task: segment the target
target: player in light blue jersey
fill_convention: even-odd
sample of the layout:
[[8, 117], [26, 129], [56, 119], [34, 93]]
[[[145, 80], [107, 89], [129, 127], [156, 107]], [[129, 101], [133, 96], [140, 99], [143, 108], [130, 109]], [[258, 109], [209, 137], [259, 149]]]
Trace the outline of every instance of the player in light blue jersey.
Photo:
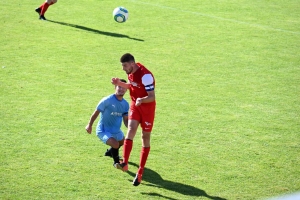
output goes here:
[[[94, 122], [100, 114], [100, 119], [97, 126], [96, 130], [96, 134], [99, 139], [104, 143], [112, 147], [109, 151], [113, 159], [115, 168], [117, 163], [120, 163], [119, 156], [119, 148], [123, 145], [124, 141], [124, 134], [121, 129], [122, 119], [125, 126], [128, 127], [128, 115], [129, 105], [127, 101], [123, 97], [127, 90], [127, 89], [119, 86], [115, 86], [115, 93], [104, 98], [100, 101], [90, 119], [85, 129], [90, 135], [92, 131], [92, 126]], [[126, 83], [125, 79], [121, 79], [122, 82]]]

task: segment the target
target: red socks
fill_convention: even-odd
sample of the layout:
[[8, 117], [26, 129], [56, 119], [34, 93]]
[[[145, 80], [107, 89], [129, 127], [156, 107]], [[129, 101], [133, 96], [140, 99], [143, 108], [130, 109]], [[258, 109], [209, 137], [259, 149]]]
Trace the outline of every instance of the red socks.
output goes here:
[[142, 175], [144, 170], [145, 165], [150, 151], [150, 147], [142, 147], [142, 149], [140, 155], [140, 166], [138, 170], [138, 174]]
[[40, 15], [44, 15], [47, 10], [49, 6], [53, 4], [53, 2], [52, 2], [49, 4], [46, 2], [44, 3], [40, 6], [41, 10], [41, 11]]
[[129, 139], [125, 139], [123, 149], [123, 163], [124, 163], [128, 164], [130, 154], [132, 149], [133, 143], [133, 141]]
[[[138, 174], [142, 175], [143, 174], [145, 165], [150, 151], [150, 147], [142, 147], [140, 155], [140, 163], [138, 171]], [[133, 145], [133, 141], [129, 139], [125, 139], [123, 149], [123, 163], [124, 163], [128, 164], [129, 158]]]

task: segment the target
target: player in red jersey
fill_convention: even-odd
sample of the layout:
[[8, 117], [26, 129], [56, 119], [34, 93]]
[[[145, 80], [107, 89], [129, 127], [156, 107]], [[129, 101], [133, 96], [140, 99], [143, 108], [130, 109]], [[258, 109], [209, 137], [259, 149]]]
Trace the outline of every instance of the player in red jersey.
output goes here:
[[46, 0], [41, 6], [35, 9], [35, 10], [39, 15], [39, 19], [42, 20], [46, 20], [46, 17], [45, 19], [44, 15], [47, 10], [49, 6], [54, 4], [58, 1], [56, 0]]
[[140, 63], [136, 63], [134, 58], [131, 54], [127, 53], [121, 57], [120, 61], [124, 70], [128, 76], [129, 83], [121, 82], [119, 78], [112, 78], [112, 84], [116, 85], [129, 89], [130, 92], [131, 102], [129, 114], [128, 129], [127, 134], [125, 138], [123, 149], [123, 163], [119, 164], [117, 168], [127, 172], [128, 168], [128, 162], [129, 158], [132, 148], [133, 144], [133, 140], [136, 134], [139, 124], [142, 128], [142, 147], [140, 155], [140, 162], [138, 171], [134, 180], [133, 181], [133, 186], [138, 186], [141, 182], [144, 169], [150, 150], [150, 137], [153, 126], [155, 113], [155, 109], [156, 105], [154, 87], [155, 89], [155, 80], [153, 74], [146, 68]]

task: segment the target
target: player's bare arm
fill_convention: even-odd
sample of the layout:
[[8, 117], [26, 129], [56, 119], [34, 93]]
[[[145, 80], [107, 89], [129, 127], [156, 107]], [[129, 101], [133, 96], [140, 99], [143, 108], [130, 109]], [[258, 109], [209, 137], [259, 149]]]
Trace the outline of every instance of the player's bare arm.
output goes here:
[[137, 98], [136, 100], [136, 104], [134, 105], [138, 106], [142, 104], [143, 103], [149, 103], [155, 101], [155, 94], [154, 90], [152, 91], [147, 91], [148, 95], [148, 96], [141, 98]]
[[114, 85], [124, 87], [122, 88], [129, 89], [130, 87], [130, 83], [125, 83], [119, 80], [121, 79], [117, 78], [115, 78], [115, 77], [111, 79], [111, 83]]
[[128, 127], [128, 116], [123, 116], [123, 122], [126, 127], [127, 129]]
[[138, 106], [142, 104], [143, 103], [149, 103], [155, 101], [155, 96], [154, 87], [153, 82], [154, 84], [154, 79], [152, 75], [150, 74], [145, 74], [142, 78], [142, 82], [145, 87], [145, 88], [147, 92], [148, 96], [143, 97], [141, 98], [137, 98], [136, 101], [135, 105]]
[[97, 110], [95, 110], [90, 119], [89, 123], [87, 124], [86, 128], [85, 128], [88, 133], [91, 134], [92, 130], [92, 126], [94, 122], [97, 118], [98, 117], [100, 112]]

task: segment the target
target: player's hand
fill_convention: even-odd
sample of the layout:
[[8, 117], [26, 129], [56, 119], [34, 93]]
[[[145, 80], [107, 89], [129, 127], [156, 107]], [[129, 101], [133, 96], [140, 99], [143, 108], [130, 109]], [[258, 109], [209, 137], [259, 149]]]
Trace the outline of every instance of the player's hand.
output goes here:
[[120, 81], [120, 79], [115, 77], [111, 79], [111, 82], [112, 84], [117, 86]]
[[87, 132], [87, 133], [91, 134], [92, 130], [92, 126], [91, 126], [88, 124], [85, 128]]
[[135, 106], [138, 106], [142, 104], [142, 99], [141, 98], [137, 98], [136, 101]]

